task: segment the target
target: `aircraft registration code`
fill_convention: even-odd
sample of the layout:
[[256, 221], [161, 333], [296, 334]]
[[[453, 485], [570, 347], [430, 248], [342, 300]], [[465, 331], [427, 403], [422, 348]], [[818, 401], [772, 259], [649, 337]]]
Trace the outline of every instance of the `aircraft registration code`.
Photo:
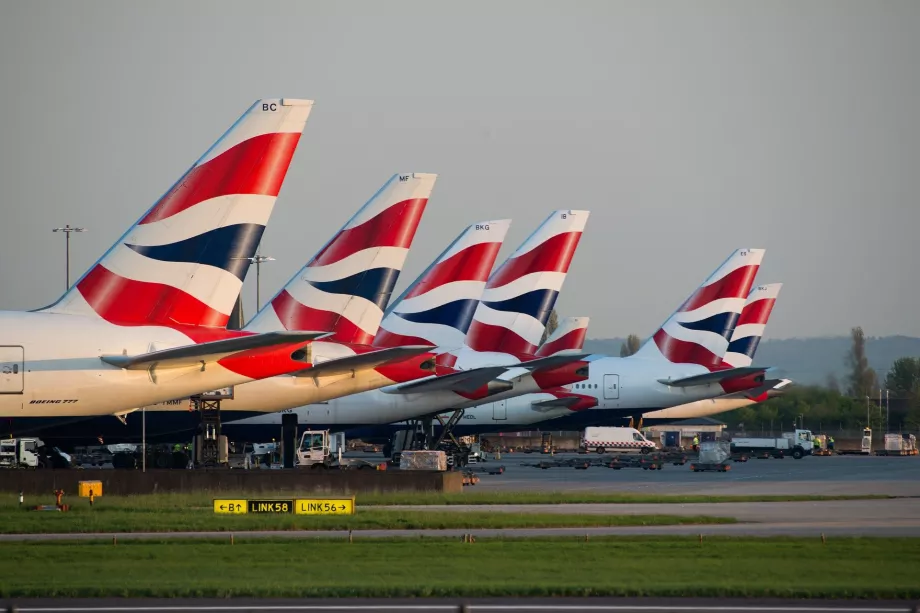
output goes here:
[[295, 514], [306, 515], [351, 515], [355, 513], [355, 502], [354, 498], [339, 498], [337, 499], [299, 499], [295, 500]]

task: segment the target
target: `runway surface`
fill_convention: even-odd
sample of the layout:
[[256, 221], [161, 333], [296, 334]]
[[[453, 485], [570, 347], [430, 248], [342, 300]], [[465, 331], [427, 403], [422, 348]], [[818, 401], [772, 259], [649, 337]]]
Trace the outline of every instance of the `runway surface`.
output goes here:
[[543, 460], [592, 457], [573, 454], [555, 455], [515, 453], [472, 467], [477, 471], [503, 464], [506, 470], [502, 475], [480, 474], [480, 483], [474, 488], [478, 491], [566, 491], [625, 492], [657, 494], [742, 495], [856, 495], [863, 494], [920, 496], [920, 456], [900, 457], [851, 456], [807, 457], [797, 461], [791, 458], [762, 460], [756, 459], [743, 463], [732, 463], [728, 473], [693, 473], [688, 466], [666, 465], [662, 470], [650, 471], [634, 468], [617, 470], [601, 467], [578, 470], [571, 468], [553, 468], [545, 470], [525, 465]]
[[508, 599], [410, 599], [341, 599], [337, 600], [287, 599], [126, 599], [109, 598], [84, 600], [44, 599], [0, 600], [0, 605], [7, 610], [15, 603], [20, 613], [76, 613], [134, 611], [173, 613], [189, 613], [223, 611], [238, 613], [267, 611], [312, 613], [398, 611], [410, 611], [416, 613], [486, 613], [544, 611], [563, 611], [567, 613], [611, 612], [622, 613], [663, 613], [670, 612], [694, 613], [733, 611], [745, 613], [906, 613], [917, 610], [911, 602], [887, 601], [832, 601], [820, 600], [648, 598], [640, 599], [582, 598]]

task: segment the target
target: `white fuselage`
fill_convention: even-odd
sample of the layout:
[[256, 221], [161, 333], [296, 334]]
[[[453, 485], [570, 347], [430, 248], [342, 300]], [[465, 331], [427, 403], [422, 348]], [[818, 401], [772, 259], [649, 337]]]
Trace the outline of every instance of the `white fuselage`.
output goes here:
[[188, 336], [170, 328], [153, 326], [122, 327], [93, 317], [64, 314], [24, 312], [0, 312], [0, 417], [62, 417], [118, 414], [142, 406], [247, 382], [253, 379], [227, 369], [214, 361], [202, 366], [163, 369], [156, 370], [154, 377], [146, 370], [127, 370], [102, 362], [101, 356], [136, 355], [193, 344]]
[[[337, 426], [379, 425], [405, 421], [448, 410], [465, 409], [463, 424], [486, 423], [513, 425], [529, 425], [572, 414], [568, 409], [536, 410], [532, 403], [554, 397], [540, 393], [539, 387], [529, 374], [521, 376], [523, 369], [512, 368], [518, 360], [509, 354], [482, 354], [482, 361], [478, 364], [473, 356], [467, 355], [458, 365], [467, 367], [506, 364], [512, 367], [502, 378], [514, 381], [515, 389], [492, 395], [486, 400], [469, 400], [453, 392], [443, 391], [412, 394], [394, 393], [384, 389], [334, 399], [325, 403], [297, 407], [284, 412], [298, 415], [298, 423]], [[656, 380], [669, 377], [674, 379], [708, 372], [704, 367], [690, 364], [677, 364], [641, 358], [614, 358], [596, 355], [590, 357], [589, 378], [583, 382], [563, 387], [574, 393], [597, 398], [598, 406], [588, 410], [615, 409], [657, 409], [674, 406], [726, 394], [719, 384], [678, 388], [661, 384]], [[234, 423], [260, 425], [281, 423], [281, 415], [263, 415], [241, 420]], [[237, 388], [241, 390], [252, 384]]]

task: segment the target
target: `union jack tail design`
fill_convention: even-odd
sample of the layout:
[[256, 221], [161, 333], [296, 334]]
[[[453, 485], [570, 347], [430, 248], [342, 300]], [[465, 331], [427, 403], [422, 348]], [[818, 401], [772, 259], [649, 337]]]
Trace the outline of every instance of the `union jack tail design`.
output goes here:
[[563, 283], [590, 214], [582, 210], [556, 210], [544, 222], [490, 277], [466, 337], [466, 344], [475, 351], [520, 354], [533, 354], [537, 349], [547, 321]]
[[274, 205], [314, 102], [294, 99], [262, 99], [253, 104], [206, 153], [149, 209], [58, 302], [44, 310], [48, 312], [97, 316], [118, 325], [133, 326], [143, 325], [225, 327]]
[[634, 357], [665, 359], [673, 363], [697, 364], [711, 370], [721, 367], [722, 358], [728, 349], [729, 341], [749, 293], [765, 252], [763, 249], [739, 249], [732, 254], [681, 306], [639, 350]]
[[464, 230], [387, 310], [373, 345], [380, 347], [393, 347], [405, 345], [433, 345], [445, 348], [457, 348], [461, 347], [510, 224], [510, 220], [492, 220], [475, 223]]
[[724, 364], [730, 367], [743, 367], [752, 365], [754, 355], [761, 339], [782, 285], [781, 283], [756, 286], [751, 290], [732, 335], [724, 360]]
[[561, 321], [556, 329], [543, 343], [535, 354], [541, 357], [549, 356], [564, 350], [579, 350], [583, 349], [590, 317], [567, 317]]
[[384, 185], [254, 318], [244, 329], [257, 332], [281, 330], [314, 330], [335, 332], [330, 340], [353, 344], [370, 345], [378, 331], [383, 314], [404, 263], [437, 178], [435, 174], [410, 173], [393, 175]]

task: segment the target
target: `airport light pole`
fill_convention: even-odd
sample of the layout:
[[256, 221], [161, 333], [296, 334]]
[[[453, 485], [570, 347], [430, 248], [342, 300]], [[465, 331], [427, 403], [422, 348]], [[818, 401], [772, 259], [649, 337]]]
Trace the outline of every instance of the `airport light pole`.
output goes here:
[[255, 256], [247, 258], [233, 258], [240, 260], [245, 259], [256, 265], [256, 298], [257, 302], [256, 309], [256, 313], [261, 309], [260, 291], [260, 267], [263, 262], [276, 261], [274, 257], [262, 255], [257, 253]]
[[69, 292], [70, 286], [70, 271], [69, 266], [70, 238], [70, 234], [74, 232], [82, 233], [86, 231], [86, 229], [82, 227], [72, 227], [68, 224], [63, 227], [54, 228], [52, 231], [56, 233], [59, 232], [63, 232], [66, 238], [65, 257], [66, 279], [66, 288]]

